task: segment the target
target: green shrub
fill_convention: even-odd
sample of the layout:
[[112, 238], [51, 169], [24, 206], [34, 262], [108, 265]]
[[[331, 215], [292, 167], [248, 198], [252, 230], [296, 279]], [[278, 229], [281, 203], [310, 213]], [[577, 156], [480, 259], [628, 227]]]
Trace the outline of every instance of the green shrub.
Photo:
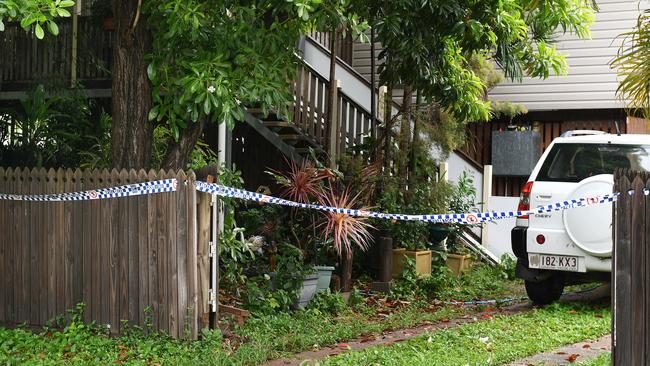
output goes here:
[[320, 312], [333, 315], [337, 315], [344, 311], [347, 307], [345, 300], [340, 293], [333, 293], [328, 289], [325, 291], [317, 293], [315, 297], [310, 301], [309, 306], [310, 309]]

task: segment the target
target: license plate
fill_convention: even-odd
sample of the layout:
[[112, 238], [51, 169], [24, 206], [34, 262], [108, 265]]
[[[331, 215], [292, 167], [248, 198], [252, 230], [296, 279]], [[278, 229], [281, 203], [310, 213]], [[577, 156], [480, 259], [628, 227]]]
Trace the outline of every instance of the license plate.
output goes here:
[[529, 268], [547, 269], [556, 270], [570, 271], [579, 272], [579, 257], [569, 256], [555, 255], [537, 254], [529, 254]]

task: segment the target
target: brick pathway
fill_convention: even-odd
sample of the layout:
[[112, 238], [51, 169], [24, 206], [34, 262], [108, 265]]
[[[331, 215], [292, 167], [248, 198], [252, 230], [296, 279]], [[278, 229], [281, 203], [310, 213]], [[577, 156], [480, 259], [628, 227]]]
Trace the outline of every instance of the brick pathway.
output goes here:
[[[271, 360], [262, 365], [267, 366], [283, 366], [308, 365], [312, 364], [317, 360], [332, 356], [348, 351], [358, 351], [371, 346], [382, 345], [388, 345], [406, 340], [432, 330], [449, 328], [479, 320], [486, 313], [479, 313], [448, 321], [422, 325], [414, 328], [388, 332], [378, 335], [370, 335], [334, 346], [321, 348], [296, 354], [288, 358]], [[579, 362], [596, 356], [603, 352], [610, 350], [611, 340], [609, 335], [593, 342], [583, 342], [561, 348], [556, 351], [537, 355], [512, 363], [511, 366], [545, 366], [566, 365], [572, 363], [566, 359], [575, 354], [575, 362]], [[610, 289], [608, 284], [586, 292], [565, 294], [562, 298], [561, 302], [586, 301], [600, 301], [609, 295]], [[531, 303], [519, 303], [495, 311], [502, 314], [515, 314], [531, 309]], [[490, 313], [494, 315], [494, 311]]]
[[294, 366], [303, 364], [310, 365], [314, 363], [314, 361], [349, 351], [359, 351], [372, 346], [383, 345], [388, 345], [406, 340], [420, 335], [433, 330], [445, 329], [464, 324], [475, 322], [482, 319], [487, 315], [492, 316], [496, 314], [511, 315], [530, 310], [531, 305], [527, 303], [519, 303], [504, 308], [492, 310], [464, 316], [459, 318], [422, 325], [418, 327], [388, 332], [377, 335], [368, 335], [352, 341], [347, 342], [343, 342], [337, 345], [299, 353], [289, 358], [272, 360], [262, 365], [267, 366]]

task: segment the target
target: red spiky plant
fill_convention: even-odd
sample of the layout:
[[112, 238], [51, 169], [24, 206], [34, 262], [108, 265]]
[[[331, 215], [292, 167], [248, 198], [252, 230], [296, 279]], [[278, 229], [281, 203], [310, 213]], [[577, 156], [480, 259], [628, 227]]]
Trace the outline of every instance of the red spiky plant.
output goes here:
[[326, 172], [313, 166], [309, 161], [305, 160], [298, 166], [293, 160], [289, 164], [289, 168], [288, 172], [284, 173], [273, 171], [272, 173], [281, 187], [281, 195], [290, 200], [303, 203], [311, 203], [310, 200], [314, 197], [318, 197], [322, 191], [322, 181], [329, 176]]
[[[356, 217], [345, 214], [332, 212], [324, 212], [325, 220], [318, 226], [323, 228], [323, 236], [333, 238], [333, 247], [340, 258], [342, 257], [344, 248], [347, 257], [351, 258], [353, 245], [364, 251], [369, 248], [371, 237], [369, 230], [373, 227], [367, 222], [365, 217]], [[354, 209], [359, 198], [359, 194], [352, 196], [349, 187], [345, 189], [339, 194], [335, 193], [331, 187], [322, 191], [318, 196], [319, 203], [322, 205], [341, 208]], [[360, 210], [365, 210], [365, 208], [360, 208]]]

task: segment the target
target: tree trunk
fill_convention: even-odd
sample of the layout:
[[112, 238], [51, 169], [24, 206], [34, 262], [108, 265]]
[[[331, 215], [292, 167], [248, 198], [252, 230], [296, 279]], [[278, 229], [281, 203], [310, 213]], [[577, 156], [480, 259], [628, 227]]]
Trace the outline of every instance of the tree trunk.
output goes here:
[[147, 66], [145, 55], [151, 50], [152, 38], [146, 26], [146, 19], [140, 9], [142, 0], [114, 0], [112, 4], [115, 21], [115, 39], [113, 47], [112, 92], [112, 126], [111, 133], [112, 165], [116, 168], [132, 168], [137, 169], [149, 167], [151, 156], [151, 146], [153, 135], [153, 123], [148, 122], [148, 114], [152, 105], [151, 86], [146, 72]]
[[408, 183], [409, 187], [414, 187], [416, 175], [417, 155], [419, 153], [423, 153], [419, 149], [419, 133], [420, 114], [418, 110], [420, 106], [421, 95], [418, 93], [416, 98], [415, 111], [413, 121], [413, 134], [410, 151], [409, 162], [409, 167], [410, 173], [408, 179]]
[[352, 283], [352, 270], [353, 256], [353, 252], [351, 249], [350, 252], [345, 251], [344, 255], [341, 258], [341, 289], [343, 292], [347, 292], [351, 291]]
[[403, 188], [406, 188], [408, 177], [409, 168], [408, 165], [411, 147], [410, 145], [412, 140], [411, 124], [412, 94], [412, 86], [406, 85], [403, 91], [402, 110], [402, 118], [400, 128], [400, 139], [399, 144], [400, 148], [398, 160], [399, 165], [398, 168], [398, 172]]
[[163, 169], [167, 170], [171, 169], [176, 171], [178, 170], [185, 169], [189, 160], [191, 152], [192, 152], [202, 134], [205, 125], [205, 121], [203, 119], [195, 123], [191, 123], [184, 129], [182, 129], [178, 141], [171, 141], [164, 160], [162, 166]]

